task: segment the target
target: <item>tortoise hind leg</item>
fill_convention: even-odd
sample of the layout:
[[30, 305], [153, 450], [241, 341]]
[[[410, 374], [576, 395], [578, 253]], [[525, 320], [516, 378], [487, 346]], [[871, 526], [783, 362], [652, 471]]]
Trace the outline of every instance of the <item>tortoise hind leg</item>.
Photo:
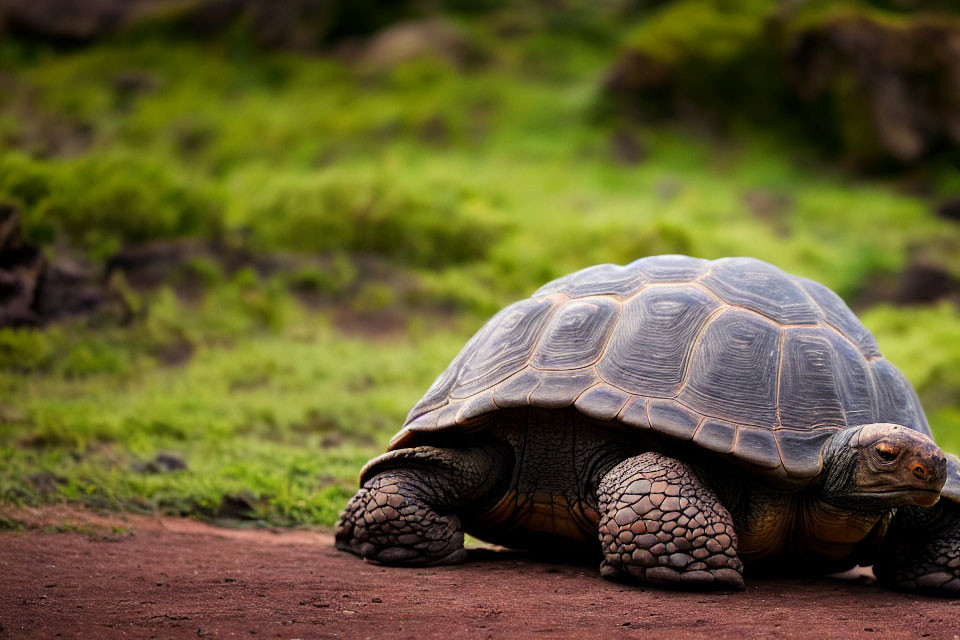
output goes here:
[[364, 475], [363, 485], [346, 506], [335, 528], [336, 547], [376, 563], [394, 565], [434, 565], [460, 563], [467, 555], [463, 547], [464, 537], [457, 510], [480, 498], [494, 486], [499, 476], [500, 460], [494, 448], [449, 449], [433, 447], [418, 447], [391, 452], [373, 461]]
[[743, 589], [742, 563], [736, 554], [736, 539], [730, 514], [720, 503], [713, 491], [702, 483], [684, 463], [651, 451], [623, 461], [603, 477], [598, 488], [600, 512], [600, 539], [604, 557], [600, 573], [607, 578], [625, 578], [647, 583], [693, 589]]
[[940, 502], [929, 508], [910, 506], [899, 508], [889, 526], [874, 566], [874, 571], [879, 583], [892, 588], [932, 592], [957, 597], [960, 593], [960, 504], [941, 498]]

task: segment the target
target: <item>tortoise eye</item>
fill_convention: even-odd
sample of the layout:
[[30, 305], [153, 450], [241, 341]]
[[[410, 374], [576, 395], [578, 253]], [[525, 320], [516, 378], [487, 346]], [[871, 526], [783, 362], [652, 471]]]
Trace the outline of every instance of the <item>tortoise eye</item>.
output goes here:
[[879, 457], [883, 460], [889, 462], [893, 461], [898, 457], [900, 452], [898, 448], [886, 443], [881, 443], [876, 446], [876, 451]]

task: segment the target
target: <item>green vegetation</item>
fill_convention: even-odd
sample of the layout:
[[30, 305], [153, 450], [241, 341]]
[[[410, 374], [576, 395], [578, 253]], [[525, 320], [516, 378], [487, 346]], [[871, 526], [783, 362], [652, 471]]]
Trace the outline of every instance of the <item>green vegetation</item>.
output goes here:
[[[8, 40], [0, 44], [0, 77], [10, 90], [0, 95], [0, 200], [21, 207], [27, 235], [52, 259], [87, 260], [96, 267], [125, 246], [187, 237], [254, 256], [239, 268], [213, 255], [193, 255], [159, 286], [136, 286], [117, 271], [109, 277], [110, 302], [93, 314], [38, 329], [0, 329], [0, 501], [17, 504], [66, 500], [91, 506], [287, 524], [330, 524], [355, 486], [357, 470], [397, 432], [407, 411], [488, 315], [554, 277], [599, 262], [624, 263], [648, 254], [679, 252], [710, 258], [749, 254], [829, 285], [849, 300], [867, 300], [928, 248], [957, 276], [960, 226], [935, 217], [927, 203], [885, 183], [853, 179], [785, 145], [780, 137], [753, 133], [718, 144], [673, 128], [617, 129], [595, 118], [599, 87], [631, 26], [598, 19], [581, 29], [500, 12], [459, 25], [484, 62], [466, 72], [445, 52], [382, 69], [368, 69], [328, 56], [265, 52], [239, 45], [235, 35], [202, 43], [146, 31], [63, 52], [36, 42]], [[863, 314], [884, 350], [918, 387], [940, 442], [960, 452], [960, 314], [954, 306], [900, 308], [880, 304]], [[754, 32], [735, 21], [731, 42], [712, 38], [718, 56], [739, 55], [735, 41]], [[639, 162], [626, 162], [615, 150], [619, 143], [634, 147]]]

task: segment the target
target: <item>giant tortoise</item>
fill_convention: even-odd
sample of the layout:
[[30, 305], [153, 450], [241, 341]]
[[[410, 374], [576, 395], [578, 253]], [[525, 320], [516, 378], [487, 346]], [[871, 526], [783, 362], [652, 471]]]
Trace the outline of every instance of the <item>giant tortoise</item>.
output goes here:
[[370, 461], [361, 472], [361, 488], [347, 505], [336, 527], [336, 545], [373, 562], [394, 565], [455, 563], [464, 560], [463, 532], [497, 544], [558, 554], [599, 543], [601, 576], [692, 589], [743, 588], [742, 570], [824, 574], [872, 564], [879, 582], [895, 588], [960, 593], [960, 461], [935, 446], [917, 395], [900, 371], [881, 355], [875, 339], [837, 295], [824, 286], [749, 257], [706, 260], [674, 255], [643, 258], [625, 266], [599, 265], [560, 278], [498, 313], [474, 336], [414, 408], [387, 453]]

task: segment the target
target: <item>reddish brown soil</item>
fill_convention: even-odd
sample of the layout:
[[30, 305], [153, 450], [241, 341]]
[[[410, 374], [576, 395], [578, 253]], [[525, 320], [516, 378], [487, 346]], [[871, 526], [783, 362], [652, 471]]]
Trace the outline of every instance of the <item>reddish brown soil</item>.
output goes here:
[[[746, 592], [701, 594], [636, 588], [604, 581], [592, 567], [546, 563], [521, 554], [478, 549], [464, 566], [421, 569], [380, 568], [334, 550], [330, 534], [302, 531], [281, 532], [225, 530], [182, 519], [102, 516], [60, 509], [20, 510], [2, 515], [31, 523], [27, 529], [0, 533], [0, 637], [133, 638], [237, 637], [298, 638], [340, 637], [403, 638], [500, 638], [507, 637], [742, 638], [960, 638], [960, 601], [888, 592], [860, 581], [749, 579]], [[37, 526], [66, 523], [70, 532], [52, 532]]]

